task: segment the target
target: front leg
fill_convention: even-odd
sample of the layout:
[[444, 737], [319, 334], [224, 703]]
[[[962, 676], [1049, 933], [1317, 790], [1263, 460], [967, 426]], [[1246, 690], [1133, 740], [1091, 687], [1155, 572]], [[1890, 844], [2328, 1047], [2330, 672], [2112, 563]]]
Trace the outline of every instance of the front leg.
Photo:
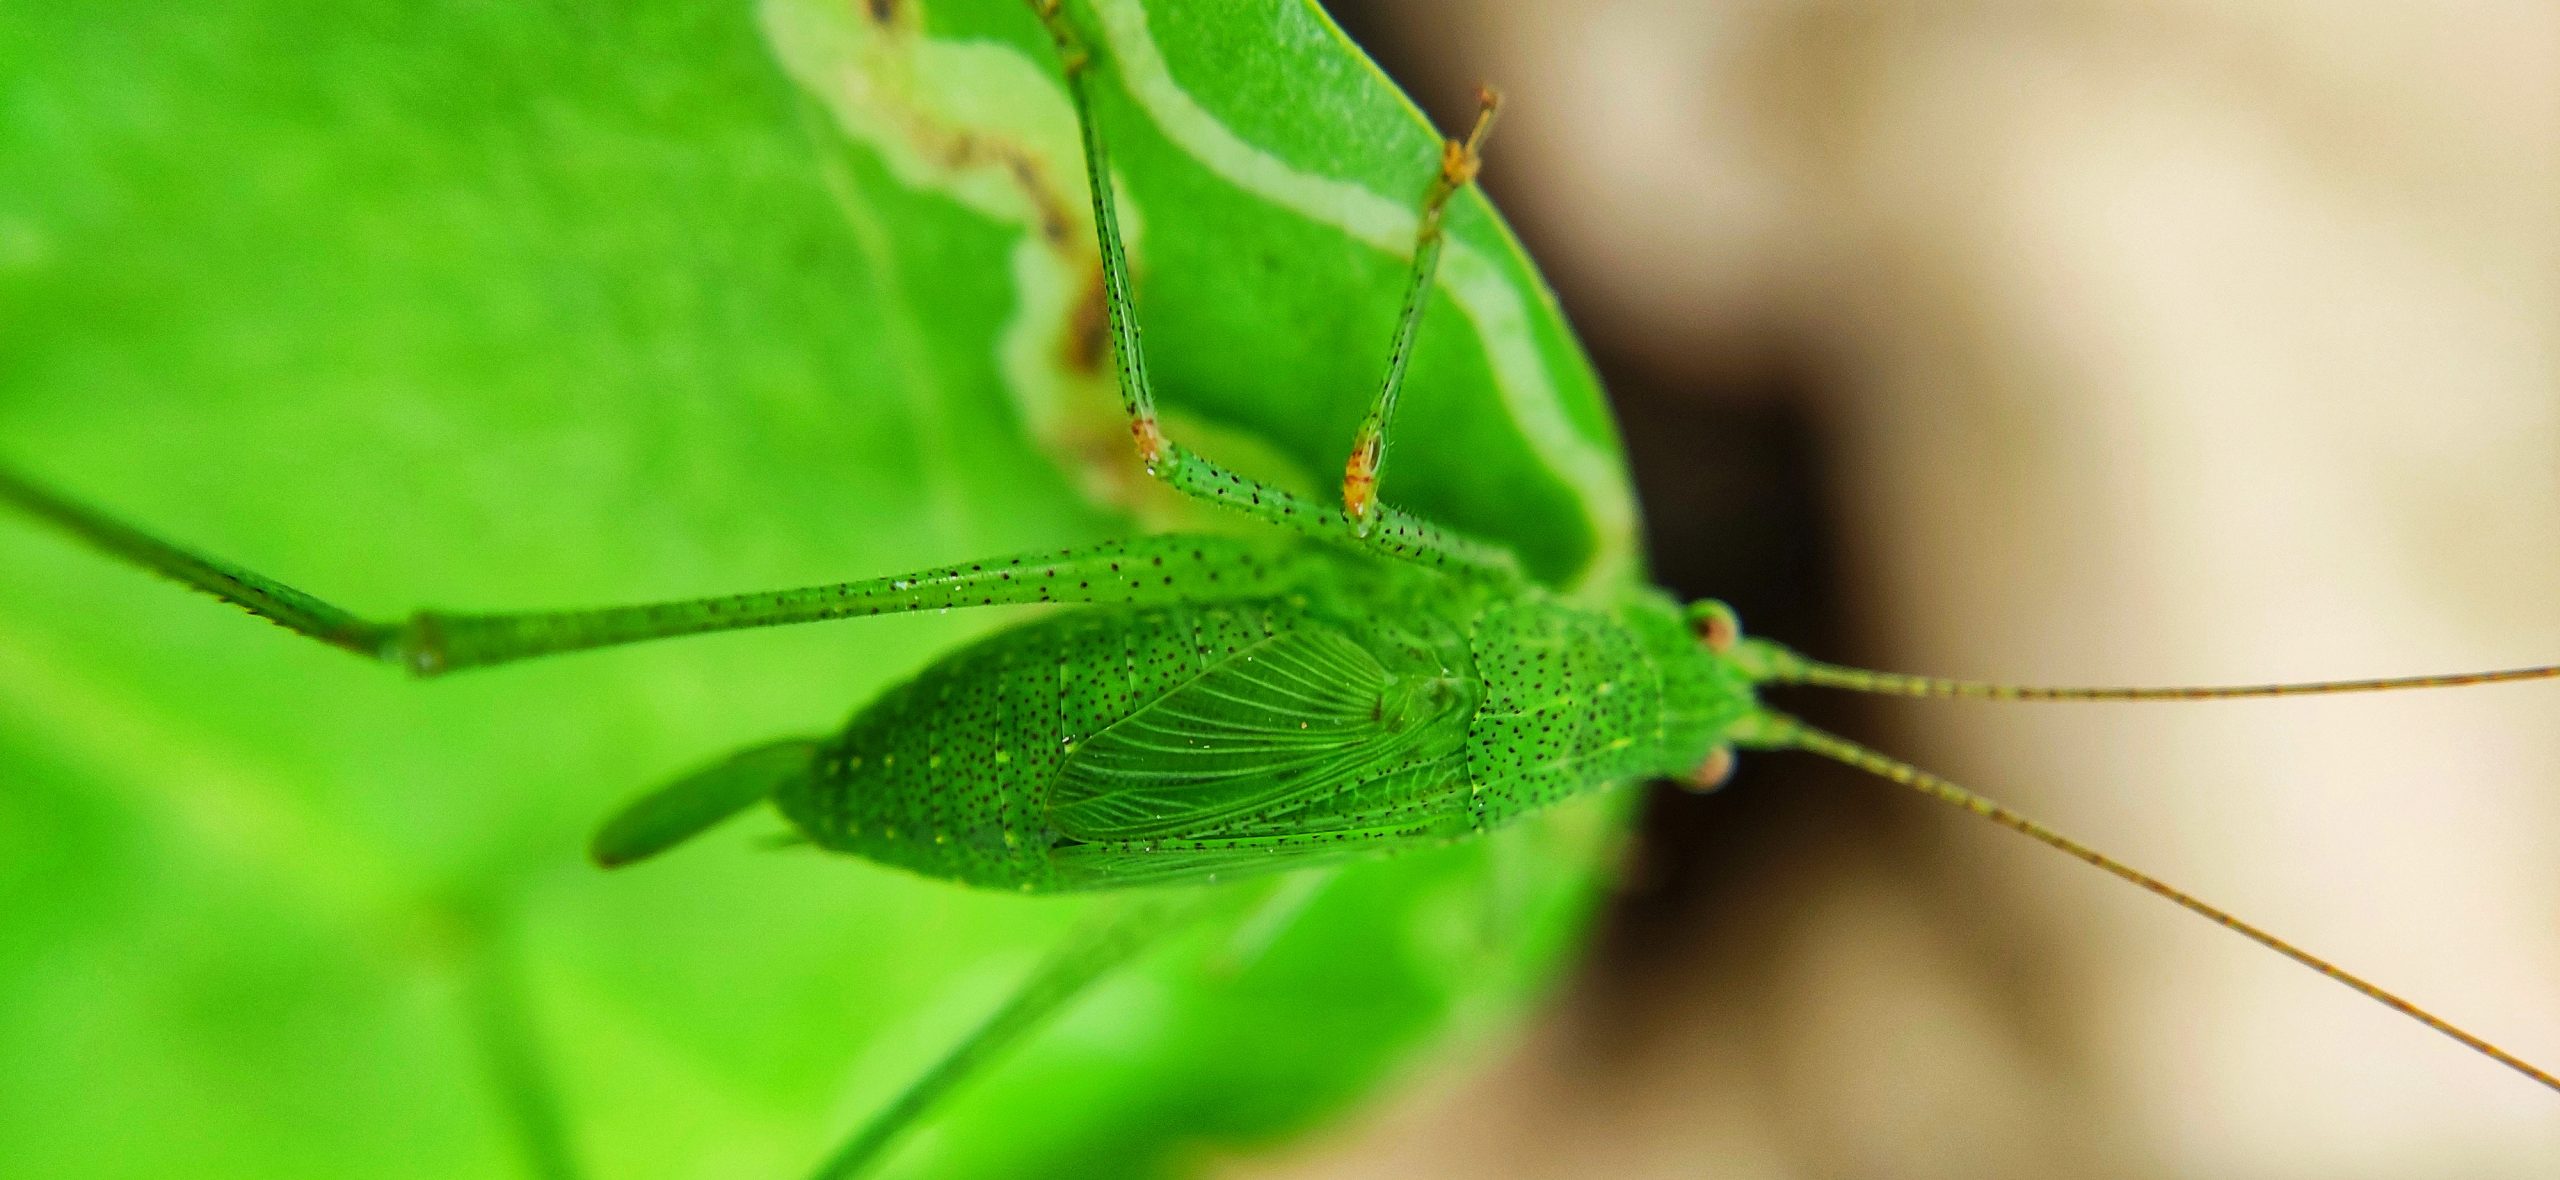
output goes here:
[[1500, 94], [1487, 86], [1479, 90], [1479, 112], [1466, 139], [1445, 141], [1439, 170], [1428, 189], [1417, 224], [1415, 247], [1406, 294], [1391, 343], [1387, 371], [1374, 404], [1358, 429], [1346, 464], [1342, 492], [1344, 510], [1363, 533], [1376, 526], [1385, 508], [1376, 499], [1376, 489], [1385, 464], [1388, 434], [1420, 321], [1429, 302], [1445, 240], [1441, 223], [1447, 202], [1476, 176], [1481, 166], [1481, 149], [1500, 107]]

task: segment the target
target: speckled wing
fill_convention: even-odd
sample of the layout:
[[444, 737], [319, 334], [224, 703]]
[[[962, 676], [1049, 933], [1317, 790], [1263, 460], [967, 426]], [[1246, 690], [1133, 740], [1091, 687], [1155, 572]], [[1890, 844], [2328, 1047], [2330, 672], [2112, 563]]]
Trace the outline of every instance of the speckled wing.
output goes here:
[[1321, 624], [1302, 624], [1235, 653], [1084, 742], [1064, 761], [1051, 794], [1052, 820], [1060, 832], [1079, 840], [1108, 841], [1216, 834], [1223, 825], [1285, 812], [1329, 789], [1347, 785], [1397, 756], [1411, 744], [1398, 720], [1406, 691], [1372, 654], [1338, 630]]

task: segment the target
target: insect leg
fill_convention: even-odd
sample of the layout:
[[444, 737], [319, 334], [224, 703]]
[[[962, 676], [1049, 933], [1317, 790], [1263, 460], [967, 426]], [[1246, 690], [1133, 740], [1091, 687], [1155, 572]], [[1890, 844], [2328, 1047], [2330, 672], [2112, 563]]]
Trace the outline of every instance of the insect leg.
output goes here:
[[200, 590], [307, 637], [426, 676], [557, 653], [712, 632], [933, 609], [1042, 603], [1129, 603], [1184, 602], [1271, 593], [1292, 584], [1316, 558], [1268, 541], [1201, 535], [1150, 536], [1060, 551], [1009, 556], [876, 578], [802, 588], [595, 609], [506, 613], [419, 612], [404, 622], [369, 620], [274, 580], [167, 543], [0, 469], [0, 505], [13, 505], [106, 553]]
[[1364, 533], [1374, 525], [1379, 509], [1375, 490], [1384, 466], [1388, 430], [1400, 392], [1418, 326], [1427, 307], [1444, 243], [1442, 219], [1447, 202], [1477, 175], [1481, 165], [1480, 150], [1493, 125], [1500, 103], [1499, 93], [1486, 86], [1479, 90], [1479, 112], [1466, 140], [1445, 140], [1439, 169], [1427, 193], [1418, 222], [1414, 254], [1408, 285], [1391, 346], [1387, 371], [1373, 406], [1358, 428], [1346, 463], [1342, 493], [1344, 508], [1356, 528]]
[[934, 1106], [1076, 998], [1092, 983], [1137, 955], [1159, 936], [1183, 925], [1203, 909], [1203, 898], [1196, 893], [1175, 898], [1149, 897], [1132, 902], [1105, 902], [1107, 909], [1072, 932], [992, 1014], [855, 1131], [812, 1174], [814, 1180], [842, 1180], [859, 1175], [879, 1160], [897, 1137], [931, 1111]]
[[528, 1174], [541, 1180], [576, 1180], [583, 1175], [553, 1077], [544, 1064], [518, 965], [507, 932], [485, 928], [475, 933], [464, 983], [466, 1014]]
[[491, 614], [419, 613], [398, 632], [394, 647], [383, 654], [423, 676], [562, 652], [711, 632], [940, 609], [1045, 603], [1148, 604], [1270, 594], [1295, 583], [1317, 559], [1262, 541], [1201, 535], [1173, 534], [1128, 539], [1068, 550], [1016, 555], [877, 578], [777, 591], [585, 610]]
[[96, 549], [229, 602], [295, 632], [360, 655], [374, 656], [397, 629], [364, 619], [277, 581], [167, 543], [36, 485], [0, 467], [0, 503], [13, 506], [76, 537]]
[[1124, 243], [1119, 228], [1106, 146], [1090, 100], [1093, 50], [1066, 17], [1059, 0], [1028, 0], [1055, 41], [1082, 135], [1087, 178], [1099, 240], [1108, 332], [1123, 401], [1140, 458], [1149, 474], [1185, 495], [1304, 534], [1352, 541], [1403, 559], [1437, 567], [1513, 573], [1517, 561], [1504, 549], [1452, 533], [1437, 525], [1389, 506], [1377, 505], [1360, 521], [1338, 508], [1308, 500], [1234, 472], [1164, 436], [1161, 429], [1139, 339]]

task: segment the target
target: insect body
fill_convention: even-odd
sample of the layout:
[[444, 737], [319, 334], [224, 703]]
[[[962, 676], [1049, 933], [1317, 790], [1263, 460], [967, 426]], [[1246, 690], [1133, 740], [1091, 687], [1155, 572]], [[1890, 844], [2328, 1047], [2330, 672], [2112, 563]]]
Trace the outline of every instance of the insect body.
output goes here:
[[[1117, 562], [1191, 602], [1086, 608], [1006, 631], [952, 655], [866, 707], [840, 735], [753, 754], [783, 813], [813, 844], [967, 884], [1032, 892], [1208, 880], [1477, 835], [1571, 796], [1625, 783], [1694, 773], [1754, 710], [1749, 680], [1729, 657], [1703, 648], [1678, 606], [1648, 591], [1596, 610], [1520, 585], [1497, 587], [1303, 543], [1275, 551], [1222, 538], [1174, 536], [1128, 548]], [[1005, 562], [1014, 579], [1041, 585], [1058, 577], [1058, 566]]]

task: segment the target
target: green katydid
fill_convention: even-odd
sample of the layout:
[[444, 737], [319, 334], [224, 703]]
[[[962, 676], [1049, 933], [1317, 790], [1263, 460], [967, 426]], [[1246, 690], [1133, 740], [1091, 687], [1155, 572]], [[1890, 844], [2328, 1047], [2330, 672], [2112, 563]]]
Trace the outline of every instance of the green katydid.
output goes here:
[[[2038, 691], [1884, 677], [1816, 664], [1738, 633], [1729, 613], [1710, 605], [1682, 610], [1640, 589], [1598, 604], [1559, 597], [1519, 573], [1507, 556], [1374, 501], [1397, 377], [1432, 280], [1432, 213], [1472, 168], [1463, 145], [1443, 161], [1379, 402], [1356, 434], [1340, 512], [1230, 474], [1164, 436], [1152, 417], [1107, 183], [1093, 183], [1116, 358], [1143, 456], [1159, 479], [1277, 527], [1276, 536], [1145, 539], [818, 589], [611, 611], [519, 616], [422, 616], [407, 625], [373, 624], [259, 576], [187, 555], [20, 480], [0, 484], [0, 495], [113, 550], [328, 642], [428, 672], [676, 634], [915, 609], [1068, 600], [1091, 608], [1042, 620], [951, 657], [829, 739], [763, 746], [635, 805], [599, 837], [599, 857], [620, 862], [653, 852], [770, 793], [809, 841], [975, 884], [1022, 889], [1095, 888], [1278, 869], [1473, 835], [1562, 796], [1661, 773], [1715, 780], [1725, 745], [1797, 746], [1859, 764], [1954, 799], [1953, 789], [1757, 707], [1750, 688], [1771, 680], [1934, 695], [2038, 695]], [[1109, 669], [1106, 656], [1164, 679], [1144, 686], [1053, 684], [1054, 702], [1092, 708], [1080, 728], [988, 713], [1018, 707], [1028, 672]], [[2198, 696], [2410, 686], [2551, 674], [2527, 668], [2508, 674], [2256, 690], [2069, 691], [2041, 695]], [[1103, 177], [1103, 130], [1090, 116], [1081, 48], [1070, 46], [1067, 78], [1083, 115], [1087, 167]], [[1062, 959], [1055, 976], [1071, 982], [1126, 948], [1107, 938]], [[1052, 982], [1025, 995], [1053, 1001], [1074, 992]], [[884, 1136], [875, 1131], [842, 1158], [849, 1164]], [[1192, 753], [1226, 758], [1215, 770], [1193, 767]], [[1568, 725], [1570, 739], [1545, 737], [1543, 724]], [[1191, 695], [1230, 703], [1203, 711]]]

